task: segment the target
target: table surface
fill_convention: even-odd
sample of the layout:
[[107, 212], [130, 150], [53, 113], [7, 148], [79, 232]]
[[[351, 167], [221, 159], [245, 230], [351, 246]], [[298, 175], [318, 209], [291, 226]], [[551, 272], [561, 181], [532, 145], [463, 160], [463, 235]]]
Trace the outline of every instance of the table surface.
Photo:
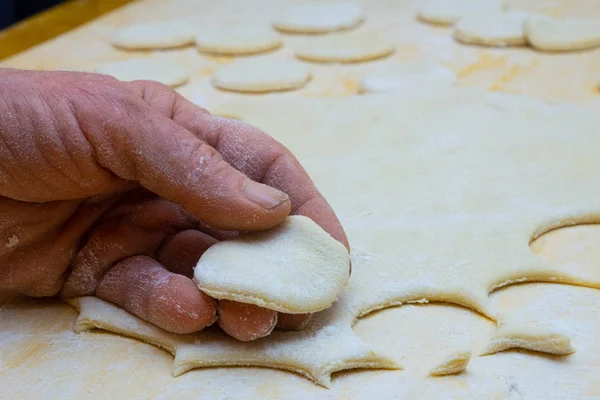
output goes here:
[[[337, 374], [332, 391], [326, 392], [303, 379], [287, 373], [261, 369], [221, 369], [194, 371], [172, 382], [170, 376], [171, 357], [158, 349], [135, 341], [106, 334], [75, 336], [69, 332], [76, 312], [59, 302], [27, 300], [0, 307], [0, 344], [0, 387], [7, 388], [14, 398], [24, 398], [30, 393], [67, 393], [75, 397], [104, 398], [114, 391], [132, 398], [169, 398], [174, 395], [220, 398], [236, 398], [219, 384], [223, 378], [242, 380], [252, 387], [256, 398], [276, 398], [297, 390], [305, 391], [309, 397], [354, 398], [351, 394], [398, 373], [381, 371]], [[303, 89], [283, 96], [329, 97], [355, 95], [359, 78], [367, 70], [375, 66], [417, 59], [435, 60], [458, 73], [460, 85], [481, 87], [489, 90], [527, 94], [548, 99], [600, 105], [600, 94], [596, 86], [600, 80], [600, 50], [562, 54], [545, 54], [526, 48], [500, 49], [461, 45], [454, 42], [449, 29], [421, 24], [414, 19], [417, 1], [385, 0], [356, 0], [366, 9], [368, 17], [365, 25], [388, 29], [398, 41], [398, 48], [394, 55], [381, 61], [351, 65], [311, 65], [316, 77]], [[192, 81], [178, 90], [196, 103], [211, 108], [238, 95], [217, 91], [209, 83], [211, 74], [218, 65], [231, 62], [232, 58], [202, 56], [192, 48], [157, 52], [122, 52], [111, 47], [107, 40], [116, 29], [134, 22], [173, 19], [194, 20], [200, 25], [217, 19], [223, 23], [268, 23], [272, 15], [289, 2], [264, 0], [244, 1], [146, 0], [128, 5], [54, 39], [3, 61], [0, 67], [39, 69], [69, 68], [90, 71], [99, 63], [135, 57], [162, 57], [174, 59], [189, 70]], [[456, 330], [457, 340], [468, 340], [478, 330], [493, 332], [493, 324], [476, 314], [466, 315], [464, 309], [444, 305], [402, 306], [360, 320], [355, 329], [364, 340], [389, 343], [407, 369], [395, 378], [406, 386], [398, 394], [426, 394], [428, 385], [441, 385], [451, 391], [467, 384], [453, 378], [431, 382], [414, 372], [414, 359], [425, 358], [433, 365], [440, 355], [430, 348], [445, 330]], [[532, 243], [532, 250], [541, 256], [560, 261], [572, 261], [595, 269], [600, 268], [600, 227], [592, 225], [554, 230]], [[522, 306], [532, 293], [550, 304], [556, 300], [557, 291], [589, 309], [587, 314], [577, 314], [577, 318], [594, 318], [599, 320], [593, 327], [596, 337], [600, 336], [600, 291], [563, 285], [530, 284], [509, 287], [491, 295], [502, 305]], [[600, 2], [581, 0], [513, 0], [508, 3], [515, 8], [555, 15], [600, 15]], [[583, 393], [591, 398], [600, 397], [600, 363], [572, 366], [564, 361], [565, 375], [585, 386]], [[397, 341], [399, 336], [411, 336], [408, 328], [424, 319], [432, 321], [432, 330], [410, 338], [409, 343]], [[294, 45], [303, 38], [286, 34], [284, 47], [277, 55], [290, 58]], [[517, 391], [506, 389], [507, 382], [494, 398], [525, 398]], [[599, 354], [600, 344], [596, 343], [576, 344], [582, 353]], [[14, 43], [4, 50], [9, 31], [0, 36], [0, 48], [6, 54], [18, 48]], [[549, 359], [532, 355], [539, 370]], [[115, 367], [124, 357], [129, 357], [125, 372]], [[377, 335], [372, 334], [372, 326], [393, 326], [395, 330], [383, 328]], [[88, 3], [117, 5], [126, 1]], [[523, 357], [521, 353], [507, 354], [499, 357]], [[471, 327], [459, 331], [458, 321]], [[31, 21], [14, 30], [25, 30]], [[573, 325], [578, 322], [573, 311]], [[555, 318], [568, 318], [558, 313]], [[75, 386], [73, 379], [82, 381]]]
[[0, 31], [0, 60], [21, 52], [55, 37], [111, 11], [134, 0], [70, 0], [17, 23]]

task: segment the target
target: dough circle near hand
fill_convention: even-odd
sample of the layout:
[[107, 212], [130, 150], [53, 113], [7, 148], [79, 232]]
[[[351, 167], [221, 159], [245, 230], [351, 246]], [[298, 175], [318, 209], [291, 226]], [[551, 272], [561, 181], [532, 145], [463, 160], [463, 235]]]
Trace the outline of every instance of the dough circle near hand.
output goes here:
[[536, 15], [529, 17], [525, 23], [525, 31], [529, 44], [537, 49], [551, 51], [572, 51], [588, 49], [600, 46], [600, 19], [577, 17], [569, 17], [561, 19], [552, 18], [552, 17]]
[[359, 86], [359, 92], [364, 93], [389, 92], [420, 93], [424, 90], [430, 89], [445, 88], [455, 83], [457, 79], [456, 74], [451, 70], [441, 65], [435, 63], [423, 61], [414, 61], [395, 65], [391, 67], [384, 68], [367, 73], [362, 79]]
[[505, 7], [501, 0], [426, 0], [421, 5], [417, 15], [420, 20], [426, 22], [439, 25], [453, 25], [464, 16], [470, 14], [477, 14], [502, 11]]
[[505, 46], [521, 46], [527, 43], [524, 26], [527, 17], [526, 13], [514, 11], [499, 12], [484, 14], [470, 14], [460, 19], [455, 26], [453, 35], [456, 40], [463, 43], [490, 46], [504, 47]]
[[269, 51], [277, 48], [281, 46], [282, 42], [281, 38], [271, 29], [263, 27], [246, 26], [244, 27], [219, 27], [204, 30], [196, 35], [196, 47], [200, 52], [217, 54], [232, 55], [252, 54]]
[[340, 2], [315, 2], [295, 5], [288, 8], [278, 17], [273, 22], [273, 26], [277, 29], [284, 32], [299, 33], [323, 33], [340, 30], [348, 29], [358, 25], [364, 20], [364, 14], [360, 7], [352, 3]]
[[187, 82], [188, 78], [188, 73], [173, 62], [167, 60], [145, 59], [130, 59], [132, 60], [119, 61], [100, 65], [96, 67], [95, 72], [110, 75], [122, 81], [145, 80], [149, 80], [156, 81], [171, 87], [177, 87]]
[[385, 35], [378, 32], [369, 31], [367, 32], [362, 32], [342, 33], [332, 34], [325, 37], [308, 39], [296, 48], [296, 56], [305, 60], [321, 62], [345, 62], [349, 63], [367, 61], [384, 57], [391, 54], [395, 48], [394, 43]]
[[115, 47], [132, 50], [142, 50], [163, 49], [176, 48], [192, 44], [194, 41], [194, 33], [193, 28], [190, 24], [170, 21], [168, 22], [163, 22], [140, 24], [128, 26], [120, 30], [113, 35], [111, 42]]
[[280, 225], [267, 231], [250, 233], [237, 239], [219, 242], [207, 250], [200, 259], [194, 271], [194, 278], [200, 289], [211, 297], [253, 304], [270, 309], [290, 314], [318, 312], [331, 306], [349, 279], [349, 254], [345, 247], [306, 216], [290, 216]]
[[261, 93], [275, 91], [280, 91], [298, 89], [304, 86], [311, 76], [306, 66], [298, 62], [278, 59], [258, 58], [254, 59], [242, 60], [221, 66], [214, 72], [212, 79], [212, 83], [215, 87], [226, 90], [245, 92]]

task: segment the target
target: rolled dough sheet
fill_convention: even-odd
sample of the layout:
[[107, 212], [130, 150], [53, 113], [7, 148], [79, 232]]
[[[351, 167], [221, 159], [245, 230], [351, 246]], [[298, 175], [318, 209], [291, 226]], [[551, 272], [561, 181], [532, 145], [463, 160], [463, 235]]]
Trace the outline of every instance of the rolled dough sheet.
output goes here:
[[362, 79], [359, 86], [359, 92], [364, 93], [391, 92], [401, 92], [409, 95], [429, 90], [434, 90], [451, 86], [457, 81], [457, 76], [453, 71], [437, 63], [420, 61], [414, 61], [412, 62], [406, 62], [373, 70], [365, 75]]
[[600, 46], [600, 19], [580, 17], [553, 18], [548, 16], [535, 15], [529, 17], [525, 24], [525, 29], [528, 41], [533, 47], [540, 50], [555, 51], [572, 51], [588, 49]]
[[452, 353], [445, 358], [443, 362], [433, 368], [430, 372], [430, 376], [443, 376], [457, 374], [465, 371], [471, 358], [471, 350], [463, 350], [461, 351], [457, 351]]
[[347, 63], [367, 61], [380, 58], [390, 55], [395, 50], [395, 45], [391, 39], [385, 34], [379, 31], [356, 31], [348, 33], [339, 33], [328, 35], [324, 37], [306, 39], [304, 43], [299, 44], [296, 48], [296, 56], [305, 60], [321, 62], [338, 62]]
[[294, 33], [323, 33], [347, 29], [354, 27], [361, 23], [364, 18], [362, 10], [359, 6], [349, 2], [316, 2], [302, 3], [291, 6], [279, 15], [273, 22], [273, 26], [280, 31]]
[[313, 313], [330, 307], [348, 281], [350, 270], [350, 257], [345, 247], [306, 216], [290, 216], [280, 225], [267, 231], [251, 233], [237, 239], [219, 242], [208, 249], [201, 257], [194, 271], [194, 279], [201, 290], [213, 298], [230, 300], [251, 304], [289, 314]]
[[[394, 349], [377, 350], [358, 339], [351, 327], [358, 317], [395, 305], [441, 301], [469, 307], [494, 320], [509, 321], [517, 309], [500, 314], [488, 296], [490, 291], [518, 282], [543, 281], [600, 287], [600, 270], [578, 269], [567, 263], [552, 263], [534, 256], [528, 245], [533, 238], [556, 227], [600, 220], [597, 186], [588, 183], [594, 180], [600, 161], [596, 154], [600, 139], [596, 132], [600, 116], [593, 107], [546, 103], [537, 99], [453, 87], [437, 96], [405, 98], [387, 94], [333, 99], [236, 99], [215, 112], [238, 116], [282, 139], [296, 153], [338, 213], [354, 247], [351, 252], [353, 273], [348, 285], [331, 308], [316, 314], [303, 332], [276, 332], [270, 337], [251, 343], [242, 343], [213, 332], [199, 333], [192, 342], [177, 345], [174, 369], [175, 375], [196, 367], [242, 365], [269, 366], [298, 372], [326, 386], [333, 371], [358, 367], [393, 368], [398, 366], [390, 354]], [[553, 352], [555, 343], [539, 341], [539, 335], [524, 324], [513, 334], [522, 348], [540, 342], [537, 351]], [[106, 315], [110, 323], [89, 315], [86, 321], [100, 321], [111, 330], [122, 331], [120, 319]], [[319, 140], [320, 147], [305, 139], [306, 131]], [[562, 334], [559, 330], [546, 329], [543, 336]], [[333, 155], [341, 168], [330, 168]], [[384, 171], [386, 179], [373, 179]], [[348, 195], [348, 188], [355, 188], [353, 197]], [[301, 119], [302, 124], [289, 123]]]
[[300, 89], [308, 82], [311, 76], [307, 66], [295, 61], [282, 59], [260, 58], [240, 60], [230, 64], [223, 65], [217, 68], [214, 73], [211, 81], [214, 86], [221, 89], [234, 91], [260, 93]]
[[527, 18], [528, 14], [516, 11], [509, 11], [484, 14], [470, 14], [460, 19], [455, 26], [453, 35], [455, 39], [462, 43], [500, 47], [525, 45], [527, 42], [525, 35], [525, 29], [524, 25]]
[[177, 87], [187, 82], [188, 78], [188, 73], [174, 62], [166, 59], [141, 58], [139, 59], [131, 59], [123, 61], [118, 61], [99, 65], [95, 68], [95, 72], [110, 75], [122, 81], [145, 80], [151, 80], [156, 81], [171, 87]]
[[129, 50], [142, 50], [165, 49], [176, 48], [192, 44], [194, 41], [194, 29], [192, 24], [180, 21], [170, 21], [168, 22], [161, 22], [138, 24], [127, 26], [116, 32], [111, 39], [111, 43], [116, 47]]
[[501, 0], [425, 0], [420, 5], [417, 16], [421, 21], [439, 25], [453, 25], [463, 17], [470, 14], [477, 14], [493, 12], [499, 12], [505, 9], [505, 6]]
[[196, 47], [200, 52], [216, 54], [231, 55], [244, 55], [264, 52], [278, 48], [282, 45], [282, 39], [271, 29], [267, 27], [257, 26], [227, 26], [207, 27], [197, 34], [195, 39]]

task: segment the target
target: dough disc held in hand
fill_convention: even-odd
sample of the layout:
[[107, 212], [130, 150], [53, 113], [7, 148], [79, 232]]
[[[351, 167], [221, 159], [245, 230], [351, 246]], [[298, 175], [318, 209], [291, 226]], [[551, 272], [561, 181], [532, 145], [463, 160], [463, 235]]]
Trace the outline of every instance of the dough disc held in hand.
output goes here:
[[560, 19], [556, 19], [551, 17], [538, 15], [529, 17], [525, 24], [525, 32], [530, 45], [537, 49], [551, 51], [571, 51], [582, 50], [600, 46], [600, 19], [584, 18], [572, 17]]
[[175, 22], [158, 22], [156, 23], [151, 23], [132, 25], [124, 28], [115, 33], [110, 42], [116, 47], [131, 50], [142, 50], [163, 49], [176, 48], [192, 44], [194, 40], [194, 31], [190, 24]]
[[122, 81], [145, 80], [151, 80], [156, 81], [171, 87], [179, 86], [187, 82], [188, 78], [188, 73], [184, 70], [178, 67], [175, 63], [165, 60], [141, 59], [128, 60], [108, 63], [99, 66], [94, 70], [98, 73], [110, 75]]
[[527, 17], [526, 13], [514, 11], [507, 12], [499, 12], [487, 14], [470, 14], [460, 19], [455, 26], [454, 33], [454, 37], [457, 41], [468, 44], [502, 47], [507, 46], [521, 46], [527, 43], [524, 26]]
[[345, 247], [333, 238], [309, 218], [301, 216], [290, 216], [280, 225], [268, 231], [250, 233], [237, 239], [219, 242], [207, 250], [200, 259], [195, 269], [194, 278], [200, 289], [211, 297], [253, 304], [270, 309], [286, 313], [310, 313], [320, 311], [331, 306], [349, 278], [349, 254]]
[[457, 80], [456, 74], [451, 70], [441, 65], [429, 62], [416, 61], [398, 64], [384, 69], [375, 70], [366, 74], [360, 82], [359, 92], [364, 93], [389, 92], [421, 93], [425, 90], [432, 89], [445, 88], [454, 84]]
[[262, 27], [244, 26], [246, 27], [216, 27], [212, 29], [207, 29], [196, 35], [196, 47], [200, 52], [217, 54], [232, 55], [254, 54], [275, 49], [281, 46], [282, 40], [275, 32], [268, 28]]
[[245, 92], [259, 93], [297, 89], [303, 87], [310, 78], [310, 74], [306, 66], [297, 62], [286, 60], [256, 58], [256, 59], [241, 60], [230, 64], [223, 65], [216, 70], [212, 78], [212, 84], [218, 88], [226, 90]]
[[349, 63], [356, 62], [367, 61], [384, 57], [394, 52], [395, 46], [391, 40], [383, 33], [374, 31], [368, 31], [366, 32], [357, 32], [332, 34], [325, 37], [308, 39], [297, 47], [296, 52], [296, 56], [302, 59], [320, 62], [345, 62]]
[[323, 33], [351, 28], [359, 24], [363, 20], [364, 16], [361, 8], [354, 4], [341, 2], [325, 2], [319, 3], [315, 2], [295, 5], [287, 9], [273, 22], [273, 26], [277, 29], [284, 32], [301, 33]]
[[420, 20], [433, 24], [442, 25], [453, 25], [464, 16], [470, 14], [477, 14], [493, 12], [501, 12], [505, 7], [501, 0], [429, 0], [423, 2], [419, 10], [417, 15]]

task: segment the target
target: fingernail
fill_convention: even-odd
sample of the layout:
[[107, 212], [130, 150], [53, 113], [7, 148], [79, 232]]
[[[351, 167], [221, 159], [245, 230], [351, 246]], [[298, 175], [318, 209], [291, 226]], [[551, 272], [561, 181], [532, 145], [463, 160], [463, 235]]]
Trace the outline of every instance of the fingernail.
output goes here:
[[267, 209], [271, 209], [276, 207], [288, 200], [289, 198], [285, 193], [266, 185], [252, 181], [249, 181], [244, 188], [244, 192], [247, 198]]

